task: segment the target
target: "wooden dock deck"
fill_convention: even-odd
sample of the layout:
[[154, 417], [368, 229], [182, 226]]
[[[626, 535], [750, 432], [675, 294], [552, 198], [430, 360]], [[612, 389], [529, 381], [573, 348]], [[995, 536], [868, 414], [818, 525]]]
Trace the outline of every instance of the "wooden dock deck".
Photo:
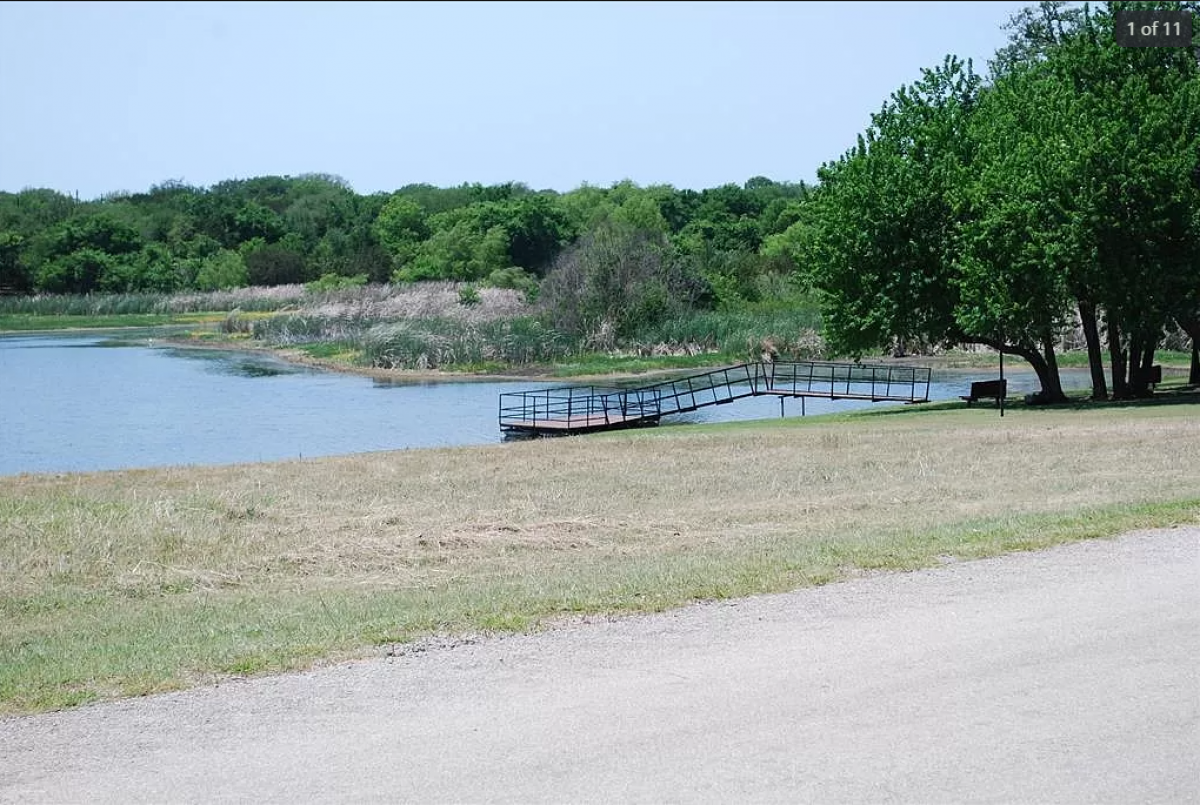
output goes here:
[[548, 434], [583, 433], [645, 426], [657, 424], [658, 417], [591, 414], [562, 418], [522, 421], [502, 421], [501, 426], [511, 433], [525, 432], [531, 435]]

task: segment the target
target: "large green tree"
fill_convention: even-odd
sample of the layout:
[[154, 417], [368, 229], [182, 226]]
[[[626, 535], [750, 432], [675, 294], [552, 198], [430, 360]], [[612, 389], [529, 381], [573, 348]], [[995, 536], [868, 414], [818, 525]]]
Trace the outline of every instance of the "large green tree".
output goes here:
[[789, 228], [782, 239], [821, 296], [826, 337], [834, 351], [856, 355], [878, 349], [903, 349], [907, 343], [987, 343], [1000, 347], [1013, 345], [999, 328], [968, 317], [959, 319], [963, 288], [955, 252], [961, 185], [972, 161], [972, 145], [966, 134], [968, 119], [977, 101], [980, 81], [967, 64], [951, 56], [938, 69], [926, 70], [920, 81], [894, 92], [857, 145], [838, 160], [819, 169], [820, 184], [799, 211], [799, 220]]
[[[1197, 274], [1196, 186], [1189, 178], [1197, 163], [1196, 59], [1184, 49], [1118, 47], [1112, 34], [1117, 3], [1100, 9], [1064, 9], [1060, 3], [1042, 3], [1037, 14], [1024, 14], [993, 87], [984, 96], [972, 135], [981, 147], [971, 188], [976, 220], [967, 233], [978, 236], [964, 247], [968, 259], [992, 251], [994, 271], [1024, 263], [1055, 283], [1055, 291], [1071, 294], [1088, 346], [1095, 399], [1107, 396], [1099, 324], [1107, 334], [1114, 396], [1145, 395], [1154, 351], [1169, 320], [1195, 310]], [[1005, 222], [1004, 215], [1020, 208], [1024, 218]], [[1050, 294], [1031, 296], [1050, 304]]]

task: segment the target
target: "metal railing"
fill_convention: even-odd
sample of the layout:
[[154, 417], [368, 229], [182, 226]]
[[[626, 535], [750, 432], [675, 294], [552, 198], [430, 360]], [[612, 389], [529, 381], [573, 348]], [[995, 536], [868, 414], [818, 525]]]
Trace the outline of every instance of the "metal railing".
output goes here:
[[643, 387], [639, 391], [656, 396], [661, 415], [691, 412], [705, 406], [727, 404], [736, 400], [760, 394], [767, 388], [767, 379], [761, 363], [746, 363], [703, 373], [665, 381]]
[[548, 428], [555, 425], [561, 425], [568, 429], [579, 429], [600, 426], [612, 426], [626, 421], [655, 418], [660, 415], [657, 397], [640, 389], [621, 390], [591, 386], [576, 386], [500, 394], [499, 420], [502, 427]]
[[624, 390], [592, 386], [568, 386], [532, 391], [501, 393], [498, 418], [502, 430], [534, 432], [574, 432], [655, 423], [663, 416], [690, 412], [702, 407], [725, 404], [751, 396], [769, 395], [906, 402], [927, 402], [932, 370], [922, 367], [903, 367], [811, 361], [763, 363], [745, 363]]
[[925, 367], [906, 367], [814, 361], [784, 362], [765, 365], [769, 372], [769, 389], [772, 393], [835, 399], [868, 399], [873, 401], [922, 402], [928, 400], [932, 369]]

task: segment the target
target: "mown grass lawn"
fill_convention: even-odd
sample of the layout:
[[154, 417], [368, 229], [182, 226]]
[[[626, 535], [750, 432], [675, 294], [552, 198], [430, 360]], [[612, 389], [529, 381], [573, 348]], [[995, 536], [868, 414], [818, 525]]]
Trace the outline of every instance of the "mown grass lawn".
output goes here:
[[0, 478], [0, 713], [24, 713], [189, 686], [229, 676], [297, 669], [317, 661], [371, 655], [424, 635], [535, 628], [565, 614], [655, 611], [700, 599], [726, 598], [830, 582], [866, 571], [911, 569], [958, 557], [980, 557], [1143, 527], [1200, 521], [1200, 403], [1146, 406], [1083, 406], [1044, 410], [1012, 408], [1002, 420], [993, 410], [944, 404], [897, 413], [662, 427], [653, 430], [451, 449], [413, 450], [281, 463]]

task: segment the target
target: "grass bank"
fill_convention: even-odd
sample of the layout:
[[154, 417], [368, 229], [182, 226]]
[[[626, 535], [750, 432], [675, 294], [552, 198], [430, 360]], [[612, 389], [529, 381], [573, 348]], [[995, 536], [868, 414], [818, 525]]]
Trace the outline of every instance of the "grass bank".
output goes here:
[[[905, 360], [916, 364], [937, 366], [941, 368], [995, 368], [998, 364], [999, 358], [998, 353], [988, 350], [973, 351], [958, 349], [952, 349], [930, 356], [914, 356]], [[1155, 363], [1168, 367], [1185, 370], [1190, 366], [1191, 352], [1175, 350], [1156, 350], [1155, 355]], [[1059, 368], [1089, 368], [1089, 357], [1086, 349], [1075, 349], [1057, 353], [1056, 360]], [[1009, 354], [1006, 358], [1006, 365], [1027, 369], [1030, 365], [1019, 357]], [[1105, 366], [1109, 367], [1109, 354], [1105, 350], [1104, 357]]]
[[269, 464], [0, 478], [0, 713], [23, 713], [184, 687], [228, 677], [304, 667], [315, 661], [377, 654], [431, 633], [455, 634], [531, 628], [564, 615], [656, 611], [698, 599], [726, 598], [829, 582], [866, 571], [906, 569], [1171, 523], [1200, 522], [1200, 404], [1085, 410], [1011, 410], [1003, 420], [982, 409], [763, 421], [715, 427], [695, 426], [455, 449], [417, 450]]
[[0, 314], [0, 331], [22, 332], [79, 329], [94, 329], [127, 328], [198, 324], [216, 324], [226, 316], [222, 313], [149, 314], [68, 315], [16, 314]]

